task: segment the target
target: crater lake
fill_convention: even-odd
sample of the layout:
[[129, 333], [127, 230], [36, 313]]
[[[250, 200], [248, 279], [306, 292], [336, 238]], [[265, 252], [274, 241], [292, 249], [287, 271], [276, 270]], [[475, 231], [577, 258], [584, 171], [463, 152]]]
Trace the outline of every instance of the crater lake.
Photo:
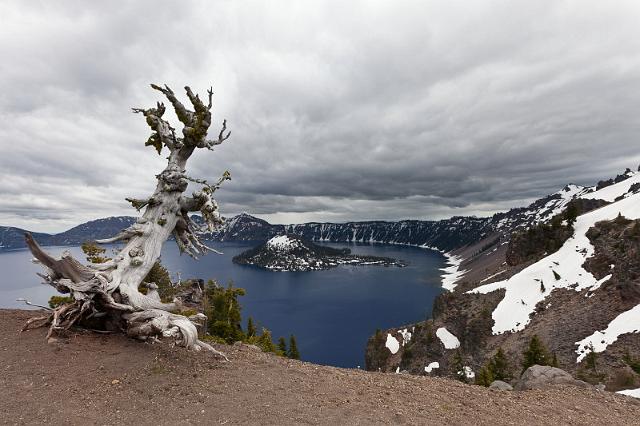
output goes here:
[[[382, 256], [405, 260], [408, 264], [405, 268], [376, 266], [341, 266], [327, 270], [303, 272], [272, 272], [252, 266], [243, 266], [232, 263], [232, 257], [258, 244], [258, 242], [211, 242], [210, 244], [224, 255], [208, 254], [197, 261], [185, 255], [180, 256], [175, 244], [169, 240], [163, 249], [161, 260], [175, 281], [177, 272], [185, 279], [192, 278], [213, 279], [223, 286], [232, 281], [234, 286], [244, 288], [247, 295], [240, 297], [244, 323], [250, 315], [259, 327], [271, 329], [275, 341], [281, 336], [288, 338], [293, 333], [296, 337], [302, 360], [322, 364], [349, 368], [364, 367], [364, 353], [367, 340], [377, 330], [409, 324], [430, 317], [433, 300], [441, 291], [441, 270], [446, 264], [444, 256], [435, 251], [416, 247], [378, 244], [320, 243], [333, 247], [350, 249], [355, 254]], [[0, 252], [0, 307], [27, 309], [26, 304], [15, 300], [23, 297], [34, 303], [46, 305], [49, 297], [58, 293], [50, 286], [43, 284], [35, 272], [41, 272], [41, 266], [31, 263], [31, 254], [26, 250]], [[58, 256], [67, 249], [78, 259], [85, 259], [79, 247], [44, 247], [50, 254]]]

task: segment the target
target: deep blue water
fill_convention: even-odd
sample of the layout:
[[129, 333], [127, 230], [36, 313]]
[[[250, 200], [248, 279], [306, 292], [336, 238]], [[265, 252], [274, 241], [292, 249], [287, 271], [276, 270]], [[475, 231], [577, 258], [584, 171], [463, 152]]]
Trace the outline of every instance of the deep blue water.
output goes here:
[[[275, 341], [280, 336], [295, 334], [303, 360], [323, 364], [345, 367], [364, 366], [364, 353], [367, 339], [377, 328], [384, 329], [418, 321], [430, 316], [433, 299], [442, 292], [439, 269], [444, 265], [444, 257], [436, 252], [419, 248], [390, 245], [328, 244], [333, 247], [350, 247], [353, 253], [392, 257], [407, 261], [410, 265], [404, 268], [375, 266], [344, 266], [324, 271], [300, 272], [270, 272], [255, 267], [235, 265], [230, 258], [256, 244], [248, 242], [210, 243], [216, 248], [223, 251], [224, 255], [210, 254], [196, 261], [186, 256], [180, 256], [175, 244], [168, 242], [163, 248], [162, 263], [174, 274], [179, 270], [183, 279], [193, 277], [216, 279], [221, 285], [233, 280], [234, 286], [246, 288], [247, 295], [240, 298], [244, 319], [251, 315], [260, 325], [271, 329]], [[22, 250], [0, 253], [0, 307], [26, 307], [14, 299], [24, 297], [35, 303], [45, 304], [50, 296], [57, 293], [50, 286], [39, 284], [40, 280], [35, 274], [41, 267], [30, 263], [30, 252]], [[58, 255], [68, 249], [79, 259], [84, 258], [78, 247], [45, 248], [49, 253]]]

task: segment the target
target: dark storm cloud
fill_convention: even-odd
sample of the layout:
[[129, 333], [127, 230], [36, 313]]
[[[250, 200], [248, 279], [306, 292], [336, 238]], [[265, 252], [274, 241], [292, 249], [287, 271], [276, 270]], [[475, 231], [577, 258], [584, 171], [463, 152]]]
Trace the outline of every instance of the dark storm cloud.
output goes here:
[[107, 3], [7, 1], [0, 5], [4, 25], [0, 28], [0, 147], [0, 223], [55, 231], [84, 220], [111, 214], [131, 214], [123, 198], [148, 194], [154, 187], [153, 175], [162, 169], [164, 160], [142, 145], [149, 133], [141, 117], [130, 114], [130, 106], [151, 106], [158, 98], [147, 83], [167, 82], [178, 92], [185, 83], [202, 92], [212, 83], [215, 90], [215, 132], [225, 116], [234, 132], [230, 141], [213, 152], [198, 152], [191, 164], [191, 175], [213, 179], [228, 168], [234, 177], [219, 194], [221, 209], [226, 216], [245, 211], [276, 221], [438, 218], [459, 214], [485, 215], [528, 202], [572, 182], [586, 185], [640, 163], [638, 148], [640, 67], [640, 7], [633, 1], [606, 4], [594, 1], [399, 2], [111, 2]]

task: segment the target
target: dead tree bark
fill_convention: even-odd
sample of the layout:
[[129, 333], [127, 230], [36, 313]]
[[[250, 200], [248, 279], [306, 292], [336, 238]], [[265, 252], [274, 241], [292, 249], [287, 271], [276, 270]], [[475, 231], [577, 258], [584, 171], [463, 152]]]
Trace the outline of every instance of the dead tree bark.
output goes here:
[[[97, 322], [115, 325], [131, 336], [141, 339], [154, 339], [162, 336], [175, 338], [178, 344], [195, 349], [203, 348], [218, 353], [209, 345], [198, 340], [196, 327], [187, 317], [171, 313], [180, 307], [179, 299], [167, 304], [141, 293], [138, 288], [160, 255], [163, 244], [172, 234], [181, 251], [195, 257], [213, 250], [201, 242], [198, 236], [199, 228], [188, 214], [199, 211], [209, 231], [223, 223], [213, 196], [223, 182], [231, 178], [227, 170], [218, 181], [212, 184], [205, 180], [192, 178], [187, 175], [186, 166], [188, 160], [196, 149], [203, 148], [212, 150], [230, 137], [224, 120], [217, 139], [207, 139], [207, 133], [210, 126], [213, 90], [208, 90], [208, 104], [204, 103], [188, 86], [184, 88], [194, 111], [185, 108], [168, 86], [161, 87], [151, 84], [152, 88], [159, 91], [170, 101], [182, 126], [182, 136], [177, 136], [175, 130], [163, 117], [165, 106], [160, 101], [155, 108], [144, 109], [134, 108], [132, 112], [143, 114], [152, 132], [145, 145], [153, 146], [159, 154], [166, 148], [169, 152], [167, 167], [157, 177], [157, 187], [148, 199], [126, 199], [139, 211], [144, 209], [143, 215], [130, 227], [111, 238], [97, 241], [100, 243], [124, 242], [124, 246], [115, 258], [103, 264], [83, 265], [67, 253], [58, 260], [45, 253], [29, 233], [25, 236], [27, 245], [36, 259], [45, 269], [44, 280], [63, 293], [70, 293], [76, 302], [52, 310], [50, 315], [33, 319], [25, 325], [25, 329], [50, 324], [48, 338], [76, 324]], [[190, 181], [200, 187], [189, 196], [184, 195]]]

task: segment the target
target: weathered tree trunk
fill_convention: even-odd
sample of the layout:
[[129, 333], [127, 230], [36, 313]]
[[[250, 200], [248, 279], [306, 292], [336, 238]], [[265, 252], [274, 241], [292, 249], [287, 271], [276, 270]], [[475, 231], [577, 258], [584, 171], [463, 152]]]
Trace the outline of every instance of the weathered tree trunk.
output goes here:
[[[147, 199], [127, 199], [139, 211], [144, 208], [144, 213], [133, 225], [112, 238], [97, 241], [101, 243], [125, 242], [125, 246], [115, 258], [102, 264], [83, 265], [68, 254], [57, 260], [46, 254], [28, 233], [25, 237], [29, 248], [35, 257], [44, 267], [46, 272], [42, 277], [61, 292], [71, 294], [76, 302], [59, 307], [46, 316], [32, 319], [26, 324], [24, 329], [50, 324], [49, 337], [78, 323], [96, 323], [119, 327], [129, 335], [141, 339], [173, 336], [180, 345], [196, 349], [204, 348], [219, 353], [209, 345], [198, 340], [196, 327], [188, 318], [170, 312], [180, 308], [180, 300], [165, 303], [141, 293], [138, 288], [160, 255], [163, 244], [172, 234], [181, 251], [194, 257], [213, 250], [200, 242], [197, 234], [198, 228], [189, 216], [190, 212], [200, 212], [208, 229], [211, 230], [222, 223], [213, 194], [225, 180], [231, 179], [227, 171], [216, 183], [211, 184], [204, 180], [191, 178], [186, 173], [186, 163], [196, 148], [212, 149], [229, 138], [225, 120], [216, 140], [205, 139], [211, 122], [212, 90], [208, 91], [207, 106], [188, 87], [184, 87], [194, 110], [187, 110], [168, 86], [150, 85], [155, 89], [163, 93], [171, 103], [179, 120], [183, 124], [182, 137], [177, 137], [174, 129], [162, 117], [165, 111], [164, 105], [159, 102], [156, 108], [132, 110], [136, 113], [142, 113], [153, 132], [145, 144], [155, 147], [159, 155], [165, 147], [169, 152], [167, 167], [156, 177], [158, 182], [154, 194]], [[188, 197], [184, 195], [190, 181], [201, 188]]]

